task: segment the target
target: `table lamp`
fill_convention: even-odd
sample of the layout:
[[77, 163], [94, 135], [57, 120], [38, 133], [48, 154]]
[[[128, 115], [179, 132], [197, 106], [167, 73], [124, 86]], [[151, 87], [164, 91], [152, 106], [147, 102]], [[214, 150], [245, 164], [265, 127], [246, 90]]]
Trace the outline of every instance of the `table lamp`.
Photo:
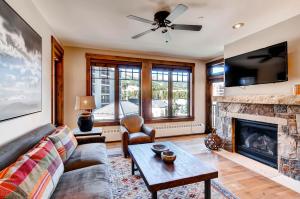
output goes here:
[[91, 131], [93, 127], [94, 121], [94, 117], [92, 113], [92, 110], [96, 108], [94, 96], [76, 96], [76, 99], [75, 110], [79, 110], [80, 112], [78, 116], [78, 120], [77, 123], [80, 130], [80, 131], [85, 132]]

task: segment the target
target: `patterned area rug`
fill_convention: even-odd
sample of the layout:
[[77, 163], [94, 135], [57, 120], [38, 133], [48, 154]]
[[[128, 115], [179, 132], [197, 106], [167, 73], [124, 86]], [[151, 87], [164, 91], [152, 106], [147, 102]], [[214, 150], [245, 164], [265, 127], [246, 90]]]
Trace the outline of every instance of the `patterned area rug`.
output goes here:
[[[123, 199], [144, 199], [151, 198], [151, 195], [146, 186], [142, 178], [138, 175], [138, 171], [136, 171], [136, 175], [132, 176], [131, 173], [131, 162], [130, 158], [126, 159], [121, 156], [114, 157], [110, 156], [109, 158], [110, 164], [110, 169], [112, 185], [112, 190], [114, 198]], [[190, 198], [195, 199], [200, 199], [204, 198], [204, 182], [192, 184], [164, 190], [158, 192], [158, 198], [163, 199], [186, 199]], [[211, 192], [212, 194], [211, 199], [235, 199], [237, 198], [222, 186], [215, 181], [212, 181], [212, 187]]]

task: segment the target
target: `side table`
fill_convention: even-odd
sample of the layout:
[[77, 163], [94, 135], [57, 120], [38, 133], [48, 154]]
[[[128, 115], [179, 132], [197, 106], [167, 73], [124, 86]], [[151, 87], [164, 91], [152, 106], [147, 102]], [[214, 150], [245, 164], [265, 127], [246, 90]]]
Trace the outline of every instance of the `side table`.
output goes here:
[[98, 127], [94, 127], [91, 131], [85, 132], [80, 131], [80, 129], [78, 128], [73, 129], [74, 136], [77, 138], [94, 137], [100, 137], [101, 142], [105, 143], [105, 136], [101, 136], [102, 134], [102, 128]]

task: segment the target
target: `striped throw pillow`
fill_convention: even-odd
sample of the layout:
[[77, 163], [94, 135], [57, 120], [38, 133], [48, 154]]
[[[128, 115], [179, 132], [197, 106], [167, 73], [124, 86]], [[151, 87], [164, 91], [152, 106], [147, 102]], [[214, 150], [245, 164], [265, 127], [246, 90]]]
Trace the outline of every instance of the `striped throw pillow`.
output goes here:
[[38, 164], [42, 169], [47, 169], [50, 174], [52, 178], [53, 185], [55, 188], [64, 170], [64, 166], [62, 160], [55, 147], [53, 143], [49, 140], [42, 140], [38, 145], [28, 152], [25, 155]]
[[63, 162], [66, 162], [74, 151], [78, 144], [76, 139], [71, 129], [66, 126], [61, 126], [60, 128], [59, 126], [53, 134], [49, 136], [49, 138], [53, 143], [55, 146]]
[[53, 182], [52, 181], [51, 176], [47, 169], [43, 169], [35, 162], [28, 157], [23, 154], [17, 161], [0, 172], [0, 198], [30, 198], [35, 199], [46, 198], [50, 198], [50, 197], [54, 190]]

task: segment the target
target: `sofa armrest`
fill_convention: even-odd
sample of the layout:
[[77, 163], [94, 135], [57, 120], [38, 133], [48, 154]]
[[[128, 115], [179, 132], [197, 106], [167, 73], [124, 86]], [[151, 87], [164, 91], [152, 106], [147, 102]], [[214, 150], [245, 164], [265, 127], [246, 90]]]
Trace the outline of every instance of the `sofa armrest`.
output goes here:
[[128, 151], [129, 137], [129, 133], [127, 129], [123, 126], [120, 126], [120, 130], [122, 135], [122, 146], [124, 154], [125, 159], [127, 156], [128, 158], [129, 153]]
[[120, 131], [122, 135], [122, 138], [124, 136], [128, 138], [129, 133], [127, 129], [128, 128], [123, 127], [125, 126], [120, 126]]
[[105, 143], [105, 137], [103, 136], [76, 136], [77, 141], [79, 145], [83, 144], [94, 143]]
[[155, 137], [155, 129], [151, 128], [153, 127], [147, 126], [143, 124], [142, 127], [142, 131], [146, 134], [151, 137], [152, 143], [154, 141]]

